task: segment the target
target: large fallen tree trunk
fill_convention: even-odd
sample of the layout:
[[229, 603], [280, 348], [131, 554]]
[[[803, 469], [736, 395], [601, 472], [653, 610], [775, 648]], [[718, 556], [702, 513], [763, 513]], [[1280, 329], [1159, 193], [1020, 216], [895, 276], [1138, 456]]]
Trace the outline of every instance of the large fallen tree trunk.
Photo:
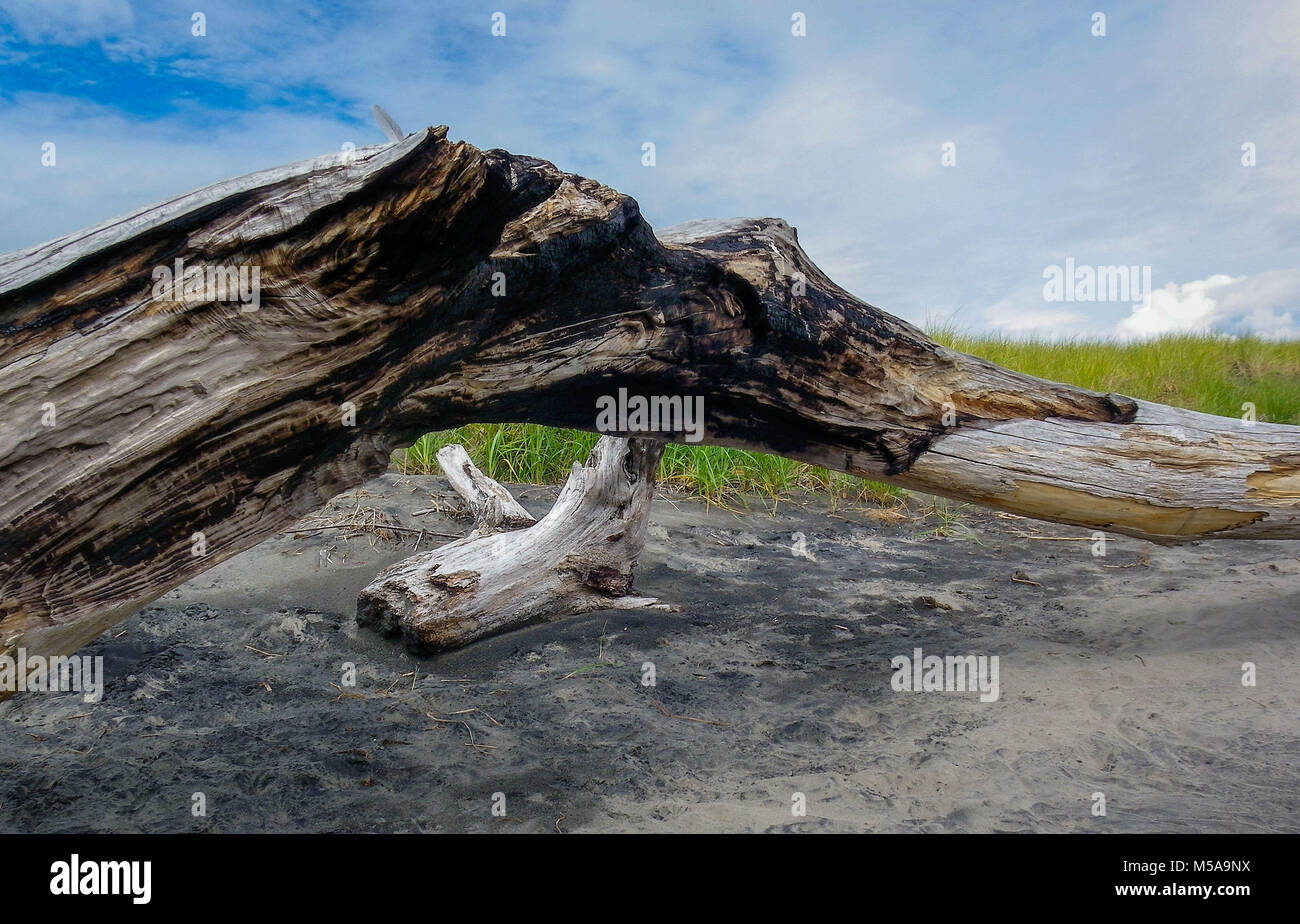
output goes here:
[[655, 236], [631, 198], [538, 160], [451, 142], [441, 127], [347, 157], [325, 157], [233, 180], [0, 260], [0, 652], [66, 653], [170, 588], [275, 532], [386, 467], [390, 452], [426, 431], [472, 422], [521, 421], [594, 429], [596, 399], [624, 387], [634, 394], [704, 396], [706, 442], [757, 449], [1018, 513], [1161, 540], [1300, 537], [1300, 429], [1212, 417], [1038, 380], [938, 346], [914, 328], [854, 298], [825, 277], [800, 249], [793, 229], [776, 219], [690, 224]]

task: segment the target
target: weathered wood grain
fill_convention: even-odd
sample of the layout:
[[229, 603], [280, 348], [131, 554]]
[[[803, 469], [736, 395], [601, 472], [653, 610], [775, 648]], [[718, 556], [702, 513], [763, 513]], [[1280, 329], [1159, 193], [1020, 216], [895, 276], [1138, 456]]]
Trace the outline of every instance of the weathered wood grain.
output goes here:
[[[1206, 417], [1035, 379], [938, 346], [913, 327], [843, 292], [804, 255], [793, 229], [776, 218], [694, 223], [654, 234], [630, 197], [535, 159], [450, 141], [436, 127], [388, 145], [358, 150], [350, 164], [336, 154], [228, 181], [102, 226], [0, 259], [0, 651], [67, 652], [187, 578], [261, 540], [385, 467], [391, 451], [425, 432], [470, 422], [521, 421], [593, 429], [595, 399], [623, 387], [646, 395], [704, 395], [707, 442], [768, 451], [1007, 510], [1165, 541], [1300, 536], [1300, 429]], [[181, 258], [187, 266], [258, 268], [261, 299], [256, 311], [220, 298], [179, 299], [155, 292], [153, 273]]]
[[517, 529], [533, 525], [536, 519], [517, 502], [507, 489], [483, 473], [474, 465], [464, 447], [459, 444], [451, 444], [441, 448], [435, 455], [452, 488], [465, 500], [474, 519], [476, 533], [485, 534], [495, 531]]
[[[599, 609], [662, 606], [656, 599], [631, 595], [635, 567], [641, 550], [663, 443], [654, 439], [601, 437], [584, 465], [576, 464], [551, 510], [541, 521], [516, 528], [498, 519], [502, 493], [518, 506], [503, 487], [480, 473], [477, 485], [461, 483], [457, 489], [479, 512], [475, 530], [468, 536], [385, 568], [358, 596], [357, 621], [391, 635], [401, 634], [410, 649], [426, 653], [448, 650], [532, 622], [557, 619]], [[465, 451], [438, 456], [456, 485]]]

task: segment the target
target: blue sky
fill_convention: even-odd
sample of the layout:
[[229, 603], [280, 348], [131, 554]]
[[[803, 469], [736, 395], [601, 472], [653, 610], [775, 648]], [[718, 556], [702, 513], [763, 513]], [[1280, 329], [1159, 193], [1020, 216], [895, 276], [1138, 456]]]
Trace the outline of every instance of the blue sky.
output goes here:
[[[794, 223], [807, 252], [837, 281], [864, 299], [916, 323], [954, 322], [967, 329], [1042, 336], [1133, 336], [1200, 328], [1300, 338], [1300, 5], [1290, 2], [1151, 3], [723, 2], [346, 2], [86, 0], [0, 0], [0, 251], [23, 248], [220, 179], [341, 148], [384, 141], [368, 110], [378, 102], [407, 130], [445, 122], [453, 137], [547, 159], [633, 195], [656, 228], [695, 218], [774, 215]], [[1080, 266], [1150, 266], [1154, 290], [1143, 302], [1046, 300], [1043, 273], [1070, 260]], [[506, 13], [506, 36], [490, 35], [495, 11]], [[206, 36], [190, 34], [195, 9], [206, 15]], [[790, 34], [795, 11], [806, 14], [807, 36]], [[56, 166], [41, 165], [43, 143], [56, 143]], [[656, 166], [640, 162], [645, 141], [656, 144]], [[1096, 11], [1106, 13], [1105, 36], [1093, 36]], [[1255, 166], [1242, 165], [1245, 143], [1255, 145]], [[948, 142], [955, 144], [955, 166], [940, 162]]]

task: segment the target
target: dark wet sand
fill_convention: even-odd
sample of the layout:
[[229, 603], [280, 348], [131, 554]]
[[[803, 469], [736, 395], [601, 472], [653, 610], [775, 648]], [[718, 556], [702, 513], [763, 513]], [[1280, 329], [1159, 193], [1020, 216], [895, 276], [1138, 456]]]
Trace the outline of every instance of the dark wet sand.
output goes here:
[[[612, 611], [527, 628], [441, 657], [421, 658], [353, 623], [355, 594], [382, 567], [411, 553], [411, 546], [324, 532], [278, 537], [205, 573], [126, 621], [81, 653], [105, 657], [104, 701], [88, 706], [76, 695], [28, 695], [0, 703], [0, 832], [371, 831], [1183, 831], [1300, 832], [1300, 542], [1212, 542], [1172, 549], [1121, 537], [1098, 559], [1088, 543], [1023, 538], [1083, 536], [1089, 531], [964, 510], [977, 540], [926, 535], [936, 519], [885, 525], [859, 510], [828, 518], [820, 500], [737, 516], [690, 501], [657, 499], [636, 589], [682, 606], [682, 612]], [[926, 653], [998, 655], [1002, 696], [985, 704], [973, 693], [895, 693], [889, 659], [920, 646]], [[436, 498], [454, 505], [441, 478], [389, 475], [334, 501], [337, 511], [377, 506], [407, 525], [460, 535], [468, 524], [440, 515], [410, 516]], [[547, 510], [554, 488], [523, 488], [521, 501], [536, 514]], [[347, 661], [357, 665], [357, 687], [335, 688]], [[1245, 660], [1258, 665], [1258, 687], [1240, 683]], [[812, 560], [792, 553], [795, 532], [805, 534]], [[195, 791], [206, 794], [207, 817], [190, 814]], [[1106, 794], [1107, 816], [1092, 816], [1093, 792]], [[493, 793], [505, 793], [507, 817], [492, 816]], [[795, 792], [807, 796], [807, 816], [791, 815]], [[655, 665], [656, 686], [640, 683], [645, 661]]]

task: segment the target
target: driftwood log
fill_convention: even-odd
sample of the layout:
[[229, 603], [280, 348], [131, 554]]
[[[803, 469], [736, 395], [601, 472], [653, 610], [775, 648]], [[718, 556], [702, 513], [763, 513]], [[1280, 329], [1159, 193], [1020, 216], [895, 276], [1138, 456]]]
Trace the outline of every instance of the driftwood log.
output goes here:
[[410, 648], [423, 652], [443, 651], [538, 620], [552, 620], [604, 608], [667, 607], [653, 598], [632, 596], [633, 573], [643, 541], [663, 443], [654, 439], [601, 437], [584, 465], [575, 465], [552, 510], [536, 523], [502, 486], [475, 469], [461, 446], [447, 446], [437, 455], [446, 475], [477, 517], [469, 536], [387, 567], [358, 596], [357, 621], [389, 634], [401, 634]]
[[791, 227], [776, 219], [691, 223], [656, 235], [628, 196], [535, 159], [450, 141], [440, 126], [386, 145], [318, 158], [225, 182], [0, 260], [0, 652], [66, 653], [181, 582], [260, 541], [386, 467], [390, 453], [425, 432], [472, 422], [520, 421], [592, 429], [594, 402], [622, 386], [640, 394], [705, 396], [705, 442], [762, 450], [1009, 511], [1162, 541], [1300, 537], [1300, 428], [1214, 417], [1031, 378], [938, 346], [916, 329], [839, 289], [804, 254]]

